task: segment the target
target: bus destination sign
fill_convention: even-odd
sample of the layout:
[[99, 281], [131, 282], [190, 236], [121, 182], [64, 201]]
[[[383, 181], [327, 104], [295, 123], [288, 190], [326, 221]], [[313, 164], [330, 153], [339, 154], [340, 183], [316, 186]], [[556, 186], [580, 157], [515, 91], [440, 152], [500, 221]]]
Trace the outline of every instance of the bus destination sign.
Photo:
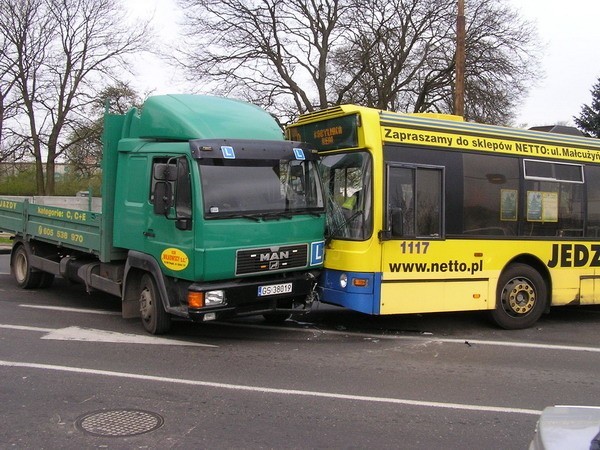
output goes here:
[[358, 146], [357, 126], [358, 120], [358, 115], [350, 115], [307, 124], [293, 127], [290, 130], [290, 139], [308, 143], [319, 151], [323, 151], [344, 148], [352, 148]]

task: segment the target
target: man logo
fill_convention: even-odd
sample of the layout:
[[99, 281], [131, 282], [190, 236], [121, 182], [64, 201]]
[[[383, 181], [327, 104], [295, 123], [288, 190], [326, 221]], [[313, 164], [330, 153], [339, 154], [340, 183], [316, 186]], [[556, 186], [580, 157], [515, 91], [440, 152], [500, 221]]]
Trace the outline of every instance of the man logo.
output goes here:
[[270, 261], [269, 266], [269, 270], [274, 270], [279, 269], [279, 261]]
[[266, 253], [261, 253], [260, 256], [260, 261], [263, 262], [270, 261], [270, 262], [282, 260], [287, 259], [289, 259], [289, 251], [272, 251], [274, 252]]

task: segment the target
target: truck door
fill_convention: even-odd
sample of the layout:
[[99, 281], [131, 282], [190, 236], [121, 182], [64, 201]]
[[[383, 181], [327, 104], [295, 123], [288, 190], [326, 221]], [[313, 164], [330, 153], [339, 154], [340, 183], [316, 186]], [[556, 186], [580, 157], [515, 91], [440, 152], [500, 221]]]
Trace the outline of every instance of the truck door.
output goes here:
[[190, 172], [190, 165], [185, 156], [168, 158], [162, 157], [154, 158], [152, 162], [152, 173], [150, 201], [154, 208], [148, 215], [147, 225], [144, 235], [146, 239], [145, 246], [146, 253], [152, 255], [159, 263], [165, 274], [179, 278], [193, 280], [193, 257], [194, 241], [192, 209], [192, 188]]

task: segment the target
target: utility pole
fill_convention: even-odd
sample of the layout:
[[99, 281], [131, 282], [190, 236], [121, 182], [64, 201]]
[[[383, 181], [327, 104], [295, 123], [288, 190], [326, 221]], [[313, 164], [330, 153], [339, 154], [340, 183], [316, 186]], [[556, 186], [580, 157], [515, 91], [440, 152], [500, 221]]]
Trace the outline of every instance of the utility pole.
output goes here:
[[465, 25], [464, 4], [464, 0], [458, 0], [457, 28], [456, 33], [456, 51], [455, 72], [454, 113], [455, 115], [464, 116], [464, 89], [465, 67]]

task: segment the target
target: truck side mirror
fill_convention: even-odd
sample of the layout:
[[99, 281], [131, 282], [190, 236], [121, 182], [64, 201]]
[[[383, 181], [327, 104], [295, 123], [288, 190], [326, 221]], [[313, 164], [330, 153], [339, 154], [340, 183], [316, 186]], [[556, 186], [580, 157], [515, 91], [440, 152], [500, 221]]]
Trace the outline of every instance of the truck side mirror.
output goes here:
[[192, 219], [190, 218], [180, 218], [176, 219], [175, 224], [176, 228], [180, 230], [188, 231], [192, 229]]
[[172, 184], [167, 181], [160, 181], [155, 184], [154, 197], [154, 213], [167, 216], [170, 210], [173, 205], [173, 197]]
[[177, 178], [177, 168], [175, 164], [169, 163], [160, 163], [154, 165], [153, 172], [153, 177], [155, 180], [166, 181], [175, 181]]

